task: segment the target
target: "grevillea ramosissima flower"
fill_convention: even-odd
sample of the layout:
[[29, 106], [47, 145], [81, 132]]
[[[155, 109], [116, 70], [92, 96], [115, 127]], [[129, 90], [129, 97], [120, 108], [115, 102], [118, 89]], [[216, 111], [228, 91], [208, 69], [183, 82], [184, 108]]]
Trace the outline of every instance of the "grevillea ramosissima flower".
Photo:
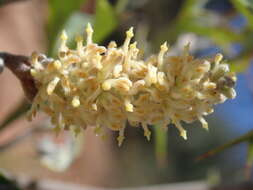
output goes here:
[[131, 43], [131, 39], [133, 36], [133, 27], [126, 32], [126, 38], [124, 44], [119, 48], [115, 42], [109, 43], [108, 47], [100, 46], [92, 41], [92, 37], [93, 31], [89, 23], [86, 30], [87, 35], [86, 45], [83, 44], [83, 39], [80, 35], [76, 37], [77, 49], [69, 49], [67, 45], [67, 35], [64, 31], [61, 36], [61, 43], [58, 53], [58, 59], [47, 58], [44, 54], [33, 53], [31, 57], [32, 66], [31, 73], [37, 83], [38, 93], [34, 99], [30, 113], [30, 118], [34, 117], [37, 111], [41, 110], [48, 114], [51, 118], [51, 122], [56, 126], [56, 129], [74, 129], [78, 132], [81, 128], [94, 127], [96, 133], [100, 134], [106, 128], [119, 132], [118, 141], [119, 145], [123, 142], [124, 136], [124, 132], [127, 121], [131, 126], [142, 127], [144, 130], [144, 135], [150, 140], [150, 132], [147, 125], [161, 126], [165, 128], [171, 123], [177, 127], [181, 136], [185, 139], [187, 138], [185, 129], [182, 126], [182, 122], [190, 123], [198, 119], [204, 128], [208, 130], [208, 125], [203, 116], [207, 115], [213, 112], [213, 105], [223, 103], [226, 99], [235, 97], [236, 93], [233, 87], [236, 81], [236, 76], [229, 71], [229, 67], [226, 63], [222, 61], [222, 54], [217, 54], [214, 58], [208, 59], [194, 59], [189, 53], [189, 45], [186, 45], [183, 52], [180, 56], [170, 56], [166, 55], [168, 48], [165, 42], [158, 53], [145, 59], [140, 58], [138, 54], [137, 42]]

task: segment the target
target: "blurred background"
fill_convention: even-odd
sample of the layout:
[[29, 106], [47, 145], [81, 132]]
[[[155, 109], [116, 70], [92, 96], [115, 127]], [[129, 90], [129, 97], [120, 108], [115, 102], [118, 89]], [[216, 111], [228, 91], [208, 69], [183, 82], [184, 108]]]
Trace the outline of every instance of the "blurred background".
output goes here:
[[188, 133], [188, 140], [184, 141], [178, 134], [176, 128], [171, 126], [166, 134], [158, 129], [153, 130], [151, 141], [147, 142], [143, 135], [142, 129], [128, 127], [126, 133], [126, 139], [122, 147], [118, 147], [115, 138], [117, 134], [110, 133], [105, 140], [95, 136], [92, 131], [87, 131], [82, 135], [75, 139], [71, 133], [63, 132], [57, 137], [52, 132], [47, 116], [40, 114], [34, 122], [26, 122], [25, 113], [29, 107], [28, 103], [24, 101], [24, 96], [19, 82], [7, 68], [0, 76], [0, 167], [2, 172], [18, 178], [23, 177], [31, 179], [35, 182], [44, 179], [48, 179], [67, 182], [75, 184], [105, 187], [134, 187], [194, 181], [204, 181], [210, 184], [240, 182], [245, 180], [245, 167], [251, 164], [247, 148], [247, 143], [242, 143], [213, 156], [200, 161], [196, 159], [203, 154], [250, 131], [253, 125], [253, 82], [252, 67], [251, 62], [253, 54], [253, 0], [110, 0], [0, 0], [0, 51], [29, 56], [34, 50], [55, 57], [59, 35], [64, 28], [69, 36], [69, 45], [75, 47], [74, 39], [77, 34], [83, 34], [86, 25], [89, 21], [94, 29], [94, 41], [106, 46], [112, 39], [121, 45], [124, 40], [126, 30], [134, 25], [135, 38], [141, 51], [145, 56], [158, 52], [161, 44], [166, 40], [170, 45], [169, 54], [179, 54], [184, 46], [190, 41], [192, 54], [197, 57], [209, 57], [221, 52], [238, 76], [236, 99], [217, 106], [214, 113], [206, 117], [209, 123], [209, 132], [204, 131], [198, 122], [186, 126]]

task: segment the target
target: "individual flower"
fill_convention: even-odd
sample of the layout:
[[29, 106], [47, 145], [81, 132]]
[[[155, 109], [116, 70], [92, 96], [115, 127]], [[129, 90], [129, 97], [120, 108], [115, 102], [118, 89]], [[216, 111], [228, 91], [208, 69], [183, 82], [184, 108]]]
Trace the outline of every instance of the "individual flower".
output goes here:
[[70, 49], [67, 45], [67, 35], [64, 31], [61, 36], [61, 42], [57, 59], [48, 58], [43, 54], [33, 53], [31, 57], [32, 66], [31, 73], [35, 80], [38, 90], [30, 111], [30, 119], [35, 116], [37, 111], [41, 110], [49, 115], [57, 130], [62, 129], [73, 129], [78, 133], [81, 128], [94, 127], [94, 131], [98, 134], [103, 134], [104, 130], [108, 128], [114, 131], [119, 131], [118, 142], [120, 146], [124, 139], [124, 133], [127, 121], [132, 126], [144, 128], [144, 136], [150, 139], [149, 125], [166, 127], [171, 123], [175, 125], [183, 138], [187, 139], [186, 130], [182, 127], [182, 122], [190, 123], [198, 119], [204, 128], [208, 130], [208, 125], [203, 116], [212, 113], [214, 104], [223, 103], [226, 99], [235, 97], [236, 93], [233, 87], [236, 81], [236, 75], [229, 71], [229, 66], [222, 59], [222, 55], [218, 54], [212, 59], [195, 59], [189, 53], [189, 45], [185, 46], [183, 53], [179, 56], [170, 56], [166, 55], [168, 48], [166, 43], [162, 44], [159, 53], [144, 59], [140, 58], [136, 42], [130, 43], [133, 35], [133, 27], [127, 31], [124, 44], [119, 48], [115, 42], [109, 43], [108, 47], [100, 46], [92, 41], [93, 31], [89, 23], [86, 29], [87, 37], [85, 46], [81, 35], [76, 38], [77, 45], [76, 49]]

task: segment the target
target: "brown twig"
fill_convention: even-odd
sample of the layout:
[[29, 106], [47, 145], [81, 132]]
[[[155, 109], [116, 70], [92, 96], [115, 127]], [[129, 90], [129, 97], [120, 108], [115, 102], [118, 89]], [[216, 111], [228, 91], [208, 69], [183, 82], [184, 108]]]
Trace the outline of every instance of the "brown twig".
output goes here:
[[3, 72], [4, 68], [5, 64], [4, 66], [4, 62], [3, 59], [0, 59], [0, 74]]
[[27, 1], [25, 0], [0, 0], [0, 6], [4, 6], [4, 5], [16, 2]]
[[23, 131], [19, 134], [14, 137], [11, 138], [11, 139], [4, 143], [0, 144], [0, 153], [14, 146], [15, 145], [16, 145], [28, 137], [32, 135], [31, 134], [38, 128], [32, 127], [34, 128], [29, 128], [24, 131]]
[[32, 101], [35, 96], [37, 92], [37, 90], [34, 79], [33, 78], [30, 73], [31, 66], [29, 58], [26, 56], [19, 55], [15, 55], [8, 53], [4, 52], [0, 52], [0, 58], [2, 59], [5, 66], [12, 71], [13, 74], [19, 79], [21, 83], [26, 96], [29, 101]]
[[225, 150], [226, 149], [231, 147], [240, 143], [246, 142], [253, 138], [253, 130], [250, 131], [244, 135], [241, 136], [229, 142], [214, 149], [213, 149], [202, 155], [197, 158], [196, 161], [198, 161], [208, 158], [217, 154]]

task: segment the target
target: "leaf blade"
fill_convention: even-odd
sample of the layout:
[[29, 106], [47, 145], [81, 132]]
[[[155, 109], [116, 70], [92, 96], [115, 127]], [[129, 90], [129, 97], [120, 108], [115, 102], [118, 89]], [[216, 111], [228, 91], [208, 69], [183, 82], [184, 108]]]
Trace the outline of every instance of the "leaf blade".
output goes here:
[[105, 39], [105, 37], [109, 35], [116, 27], [118, 23], [118, 21], [116, 17], [116, 13], [115, 10], [110, 4], [107, 0], [97, 0], [96, 3], [96, 12], [94, 22], [94, 36], [93, 38], [94, 42], [100, 42]]
[[48, 24], [48, 28], [49, 48], [49, 52], [51, 52], [53, 44], [57, 36], [60, 30], [62, 30], [64, 24], [70, 15], [74, 12], [80, 9], [80, 7], [87, 1], [85, 0], [76, 0], [74, 1], [75, 3], [72, 1], [66, 0], [60, 0], [62, 1], [56, 0], [49, 0], [48, 3], [49, 15]]

